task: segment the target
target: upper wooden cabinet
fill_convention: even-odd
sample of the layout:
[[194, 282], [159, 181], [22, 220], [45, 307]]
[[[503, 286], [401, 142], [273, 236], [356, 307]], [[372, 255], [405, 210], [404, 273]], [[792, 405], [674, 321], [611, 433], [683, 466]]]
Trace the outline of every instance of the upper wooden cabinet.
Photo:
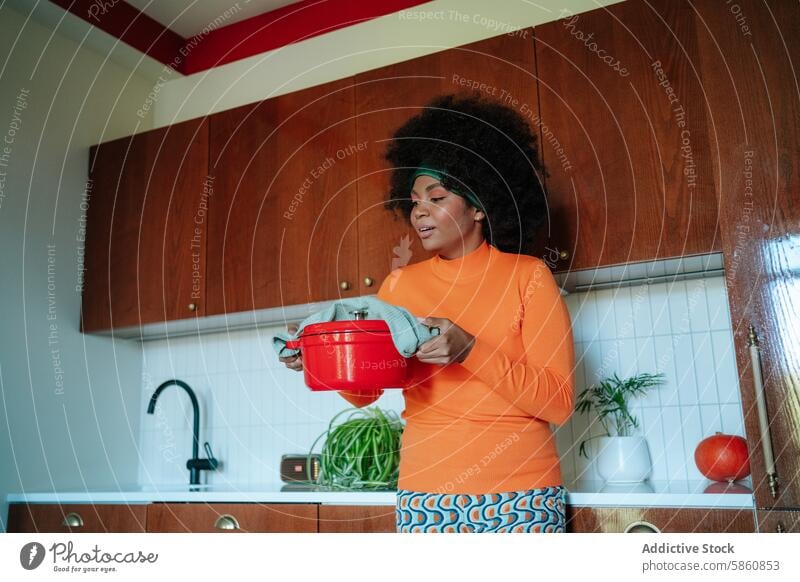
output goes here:
[[[704, 76], [713, 148], [714, 171], [720, 197], [722, 244], [745, 420], [757, 506], [768, 508], [800, 508], [800, 315], [800, 118], [800, 101], [795, 72], [800, 68], [800, 6], [795, 2], [763, 3], [749, 0], [739, 3], [748, 28], [712, 0], [692, 3], [706, 25], [698, 31], [702, 57], [698, 63]], [[752, 324], [760, 344], [762, 373], [770, 436], [776, 461], [777, 487], [771, 488], [765, 469], [748, 335]]]
[[532, 121], [538, 113], [537, 90], [534, 72], [533, 29], [523, 29], [512, 34], [500, 36], [369, 71], [355, 76], [357, 139], [364, 147], [358, 154], [358, 214], [360, 282], [362, 294], [376, 293], [377, 288], [364, 285], [364, 278], [372, 279], [379, 284], [393, 268], [427, 259], [431, 256], [422, 246], [417, 235], [405, 219], [394, 216], [382, 207], [387, 198], [391, 170], [384, 156], [389, 141], [396, 130], [410, 118], [420, 113], [425, 105], [437, 96], [475, 88], [491, 98], [511, 103]]
[[206, 120], [198, 119], [94, 146], [90, 151], [89, 184], [89, 202], [82, 311], [82, 330], [95, 331], [184, 318], [205, 314], [205, 264], [206, 226], [209, 185], [207, 179], [208, 133]]
[[704, 96], [697, 68], [698, 54], [694, 16], [691, 8], [673, 0], [641, 1], [633, 0], [535, 27], [541, 120], [541, 146], [548, 175], [547, 186], [553, 220], [549, 236], [549, 247], [570, 252], [574, 259], [558, 267], [573, 269], [718, 251], [720, 247]]
[[346, 79], [281, 96], [214, 115], [210, 118], [210, 149], [209, 172], [214, 179], [214, 193], [210, 206], [208, 274], [208, 314], [228, 313], [333, 299], [358, 295], [357, 272], [358, 242], [357, 238], [356, 161], [357, 144], [352, 79]]

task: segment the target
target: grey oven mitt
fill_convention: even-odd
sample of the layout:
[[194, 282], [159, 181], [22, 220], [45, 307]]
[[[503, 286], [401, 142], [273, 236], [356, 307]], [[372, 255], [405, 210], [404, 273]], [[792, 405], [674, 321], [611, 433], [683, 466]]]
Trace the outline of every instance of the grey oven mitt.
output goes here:
[[418, 322], [416, 318], [407, 309], [389, 304], [375, 297], [369, 296], [338, 301], [325, 309], [309, 316], [300, 323], [297, 331], [294, 335], [284, 332], [273, 336], [273, 347], [279, 357], [289, 357], [297, 354], [301, 350], [287, 348], [285, 342], [299, 338], [304, 328], [309, 325], [323, 322], [352, 320], [356, 318], [351, 312], [364, 309], [367, 313], [364, 319], [381, 319], [387, 322], [395, 346], [399, 353], [407, 358], [413, 357], [419, 346], [438, 335], [440, 330], [436, 328], [430, 328]]

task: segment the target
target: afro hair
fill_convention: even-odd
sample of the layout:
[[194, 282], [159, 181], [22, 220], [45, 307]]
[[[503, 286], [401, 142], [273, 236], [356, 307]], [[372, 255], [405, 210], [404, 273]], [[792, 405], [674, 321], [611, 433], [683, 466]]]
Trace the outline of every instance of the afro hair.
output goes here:
[[536, 139], [525, 119], [513, 109], [486, 99], [477, 93], [462, 93], [441, 96], [428, 103], [422, 112], [410, 119], [396, 131], [384, 157], [392, 166], [389, 197], [385, 204], [385, 209], [398, 213], [409, 221], [412, 207], [410, 197], [410, 179], [419, 166], [428, 166], [443, 171], [442, 186], [453, 191], [472, 191], [484, 207], [486, 219], [482, 221], [483, 234], [488, 243], [505, 252], [529, 255], [531, 243], [547, 216], [547, 203], [542, 184], [544, 173], [536, 148]]

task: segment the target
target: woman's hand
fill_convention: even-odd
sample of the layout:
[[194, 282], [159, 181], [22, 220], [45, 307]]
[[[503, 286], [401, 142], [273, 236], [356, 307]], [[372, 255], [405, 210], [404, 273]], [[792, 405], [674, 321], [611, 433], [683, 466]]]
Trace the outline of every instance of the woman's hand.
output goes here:
[[279, 357], [279, 361], [283, 362], [289, 369], [297, 371], [302, 371], [303, 369], [302, 354], [298, 353], [297, 355], [286, 357]]
[[416, 355], [417, 359], [423, 363], [448, 365], [453, 362], [460, 363], [467, 358], [475, 342], [475, 337], [470, 334], [448, 319], [442, 318], [430, 317], [426, 318], [417, 318], [419, 322], [428, 327], [437, 327], [440, 331], [439, 335], [419, 346]]
[[[279, 361], [283, 362], [287, 368], [297, 371], [302, 371], [303, 369], [302, 355], [299, 351], [297, 355], [285, 357], [279, 357]], [[287, 326], [287, 330], [290, 334], [294, 334], [297, 332], [298, 326], [297, 324], [291, 324]]]

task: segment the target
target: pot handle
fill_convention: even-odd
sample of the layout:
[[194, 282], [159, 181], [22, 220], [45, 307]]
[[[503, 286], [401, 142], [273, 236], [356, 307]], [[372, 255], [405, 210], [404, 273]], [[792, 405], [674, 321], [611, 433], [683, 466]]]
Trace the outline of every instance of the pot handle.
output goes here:
[[301, 347], [301, 342], [298, 338], [297, 340], [287, 340], [286, 344], [286, 348], [291, 349], [300, 349]]

